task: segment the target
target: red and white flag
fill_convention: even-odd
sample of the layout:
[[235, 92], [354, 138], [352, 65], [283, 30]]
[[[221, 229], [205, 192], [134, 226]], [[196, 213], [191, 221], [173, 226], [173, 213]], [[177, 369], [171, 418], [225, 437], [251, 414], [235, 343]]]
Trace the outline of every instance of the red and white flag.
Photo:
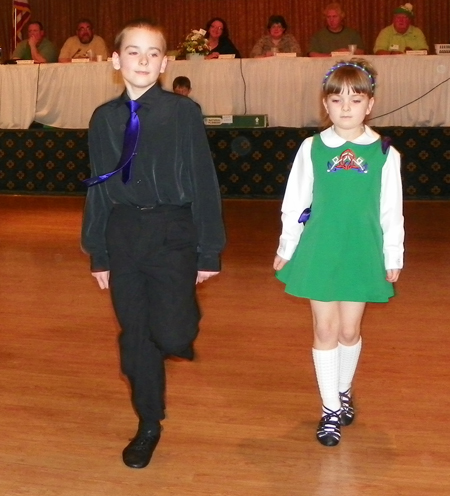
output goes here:
[[22, 40], [22, 30], [31, 17], [31, 11], [30, 6], [28, 0], [13, 0], [13, 31], [15, 34], [14, 47]]

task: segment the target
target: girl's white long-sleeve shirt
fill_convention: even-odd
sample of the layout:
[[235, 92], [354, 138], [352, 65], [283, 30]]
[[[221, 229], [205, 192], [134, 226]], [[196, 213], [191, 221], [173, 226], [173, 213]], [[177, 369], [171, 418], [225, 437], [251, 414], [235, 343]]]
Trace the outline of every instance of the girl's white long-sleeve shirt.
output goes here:
[[[304, 228], [304, 224], [298, 222], [301, 213], [313, 204], [313, 187], [314, 181], [313, 166], [311, 158], [312, 136], [303, 142], [295, 158], [289, 177], [285, 194], [282, 205], [282, 232], [277, 253], [281, 257], [286, 260], [290, 260], [297, 246]], [[403, 201], [400, 167], [400, 155], [396, 149], [390, 146], [382, 173], [380, 199], [380, 223], [383, 234], [383, 251], [386, 269], [399, 269], [403, 268], [404, 234]], [[323, 143], [330, 148], [335, 148], [343, 145], [347, 141], [337, 135], [332, 126], [320, 133]], [[364, 131], [353, 143], [361, 145], [370, 144], [377, 140], [381, 136], [366, 125]]]

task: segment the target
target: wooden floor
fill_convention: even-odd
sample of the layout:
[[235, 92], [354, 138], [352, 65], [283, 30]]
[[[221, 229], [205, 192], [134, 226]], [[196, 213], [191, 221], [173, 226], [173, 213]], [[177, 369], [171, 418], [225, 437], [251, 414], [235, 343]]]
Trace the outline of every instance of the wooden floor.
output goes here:
[[312, 335], [308, 302], [285, 295], [271, 268], [279, 233], [279, 201], [225, 201], [224, 208], [228, 239], [221, 275], [198, 288], [204, 314], [195, 363], [168, 361], [168, 410], [162, 439], [149, 468], [138, 471], [123, 466], [120, 452], [135, 430], [136, 420], [128, 399], [128, 388], [119, 373], [116, 339], [118, 331], [107, 292], [98, 289], [78, 244], [83, 199], [0, 196], [0, 496], [232, 496], [446, 496], [450, 495], [450, 202], [406, 203], [407, 248], [406, 267], [397, 286], [398, 296], [388, 304], [370, 304], [363, 323], [363, 353], [355, 384], [358, 417], [353, 425], [345, 428], [340, 446], [325, 449], [314, 440], [320, 405], [311, 359]]

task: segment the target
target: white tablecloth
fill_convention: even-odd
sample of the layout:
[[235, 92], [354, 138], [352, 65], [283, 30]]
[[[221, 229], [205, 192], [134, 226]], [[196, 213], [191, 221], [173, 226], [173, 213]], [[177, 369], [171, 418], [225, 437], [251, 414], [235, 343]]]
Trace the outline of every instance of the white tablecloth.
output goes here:
[[[324, 75], [330, 67], [340, 59], [322, 58], [289, 58], [275, 57], [266, 59], [220, 60], [207, 60], [198, 62], [170, 61], [163, 79], [165, 88], [169, 89], [175, 76], [184, 75], [191, 79], [193, 89], [191, 95], [201, 106], [205, 115], [224, 114], [268, 114], [270, 126], [300, 127], [312, 127], [322, 125], [321, 83]], [[420, 97], [450, 77], [450, 56], [367, 56], [379, 73], [371, 124], [379, 126], [431, 127], [440, 126], [450, 126], [450, 81], [442, 84], [428, 95], [400, 110], [396, 109]], [[384, 117], [374, 118], [387, 113]]]
[[124, 88], [122, 79], [109, 62], [91, 63], [42, 64], [40, 70], [37, 102], [36, 107], [35, 120], [45, 125], [63, 128], [87, 128], [92, 114], [96, 107], [120, 95]]
[[34, 118], [36, 101], [38, 74], [39, 65], [0, 65], [0, 129], [24, 129], [28, 128]]
[[[323, 75], [339, 59], [321, 58], [289, 58], [275, 57], [266, 59], [233, 59], [186, 61], [170, 61], [161, 79], [164, 88], [171, 90], [173, 78], [180, 75], [190, 77], [193, 89], [190, 96], [200, 104], [205, 115], [217, 115], [268, 114], [270, 127], [316, 127], [322, 124], [321, 84]], [[4, 129], [27, 128], [33, 120], [49, 126], [65, 128], [87, 128], [93, 110], [99, 105], [119, 95], [124, 89], [120, 74], [115, 71], [109, 62], [72, 64], [12, 65], [0, 66], [0, 127]], [[450, 56], [367, 56], [379, 73], [371, 124], [379, 126], [431, 127], [450, 126], [450, 84], [447, 80], [450, 76]], [[416, 99], [419, 101], [406, 105]], [[425, 94], [437, 86], [435, 90]]]

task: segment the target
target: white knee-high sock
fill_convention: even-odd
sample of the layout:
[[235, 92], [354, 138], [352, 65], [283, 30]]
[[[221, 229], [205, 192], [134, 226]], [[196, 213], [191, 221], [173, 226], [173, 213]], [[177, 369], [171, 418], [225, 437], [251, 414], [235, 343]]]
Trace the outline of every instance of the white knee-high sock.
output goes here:
[[355, 345], [347, 346], [338, 343], [340, 367], [339, 370], [339, 392], [343, 393], [351, 388], [352, 382], [357, 366], [360, 354], [361, 353], [362, 341], [361, 336], [359, 340]]
[[317, 380], [323, 405], [330, 410], [334, 411], [338, 411], [341, 407], [338, 388], [339, 380], [339, 350], [337, 346], [335, 349], [329, 350], [318, 350], [314, 348], [312, 351]]

